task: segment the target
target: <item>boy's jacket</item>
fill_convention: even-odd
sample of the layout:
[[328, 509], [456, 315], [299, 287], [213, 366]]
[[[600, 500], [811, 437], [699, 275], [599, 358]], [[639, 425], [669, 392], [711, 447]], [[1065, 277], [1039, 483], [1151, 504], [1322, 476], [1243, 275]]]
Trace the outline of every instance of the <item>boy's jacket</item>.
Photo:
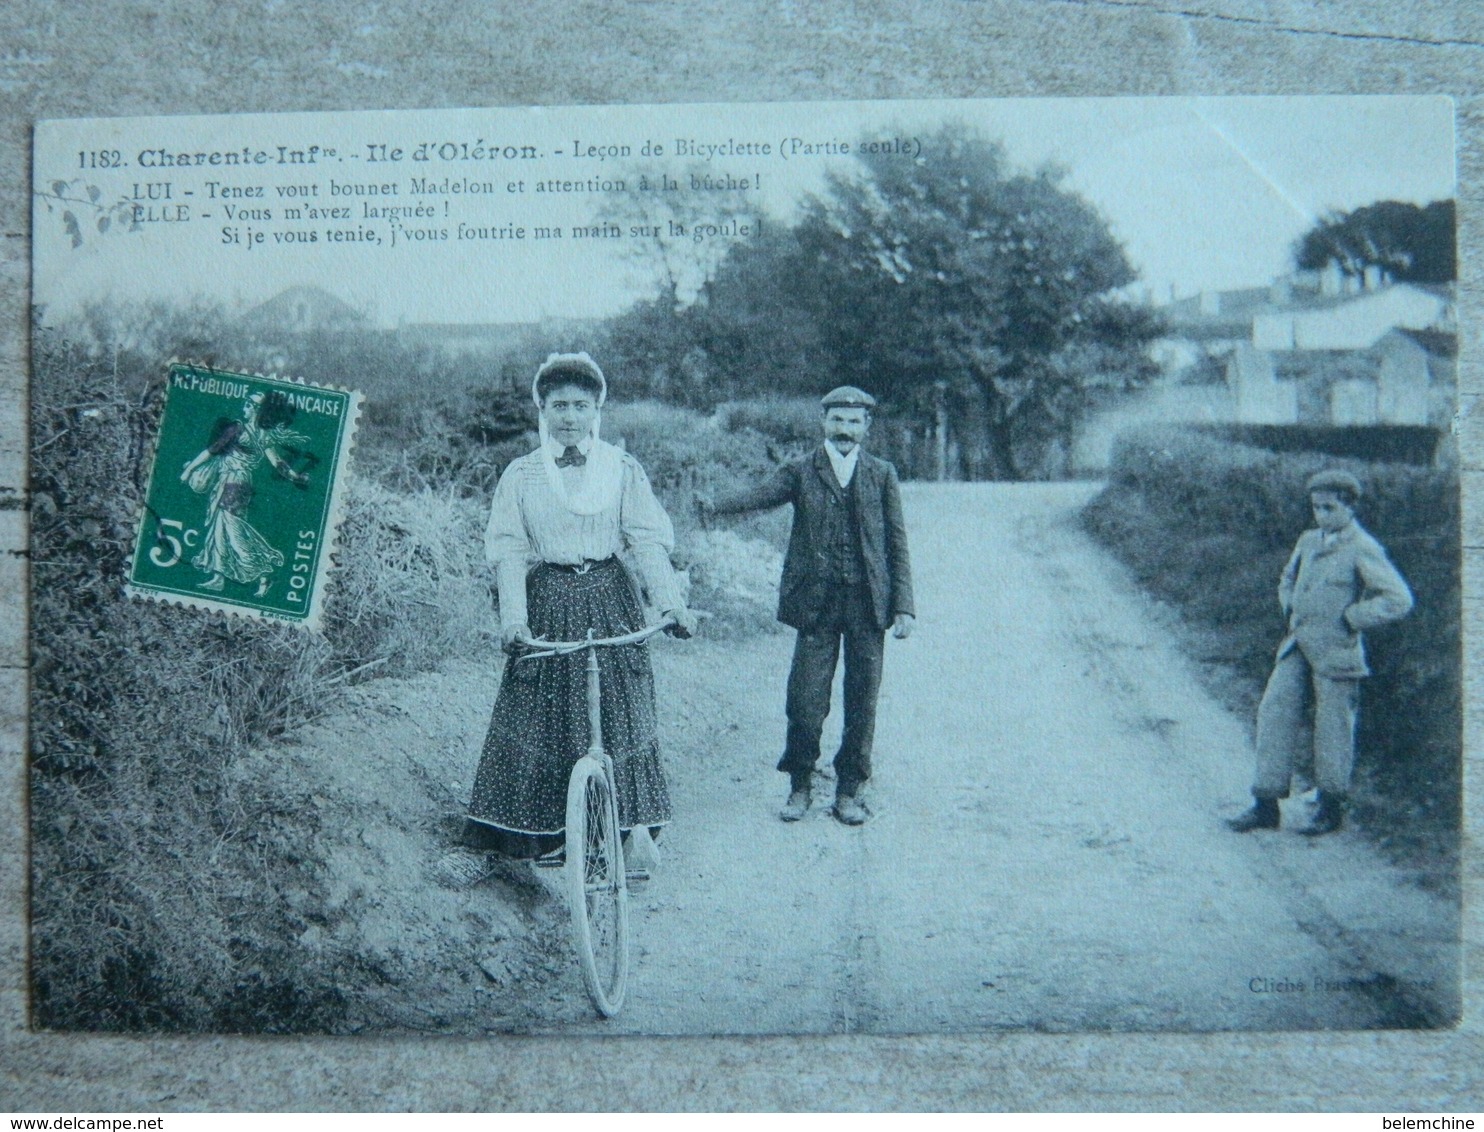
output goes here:
[[1413, 607], [1413, 594], [1379, 542], [1354, 521], [1335, 534], [1330, 545], [1324, 547], [1320, 529], [1307, 530], [1300, 538], [1279, 582], [1279, 601], [1288, 619], [1288, 633], [1278, 649], [1279, 659], [1297, 646], [1318, 675], [1342, 680], [1369, 676], [1362, 639], [1362, 632], [1403, 618]]

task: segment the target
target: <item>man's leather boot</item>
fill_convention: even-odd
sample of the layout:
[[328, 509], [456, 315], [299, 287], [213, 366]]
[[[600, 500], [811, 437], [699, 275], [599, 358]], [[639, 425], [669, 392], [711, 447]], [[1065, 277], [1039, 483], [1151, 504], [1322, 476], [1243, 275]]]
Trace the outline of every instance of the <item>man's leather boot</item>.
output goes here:
[[1250, 809], [1237, 817], [1229, 820], [1227, 824], [1234, 831], [1242, 833], [1258, 830], [1270, 830], [1280, 828], [1280, 809], [1277, 799], [1257, 798]]
[[853, 793], [838, 793], [835, 800], [834, 811], [836, 818], [844, 824], [853, 826], [864, 824], [868, 817], [868, 813], [863, 805]]
[[784, 822], [797, 822], [805, 817], [811, 805], [811, 788], [809, 776], [792, 776], [791, 781], [791, 792], [779, 815]]
[[1321, 790], [1317, 796], [1317, 805], [1312, 822], [1300, 832], [1306, 836], [1319, 836], [1339, 830], [1343, 825], [1345, 796]]

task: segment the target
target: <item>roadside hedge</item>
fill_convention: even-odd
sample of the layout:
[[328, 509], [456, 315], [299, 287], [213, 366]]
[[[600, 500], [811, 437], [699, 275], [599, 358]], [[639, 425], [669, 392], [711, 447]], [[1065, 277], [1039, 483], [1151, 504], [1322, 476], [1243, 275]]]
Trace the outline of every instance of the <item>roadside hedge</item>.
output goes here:
[[163, 401], [163, 369], [140, 359], [103, 357], [40, 325], [33, 338], [30, 492], [31, 611], [30, 792], [32, 1023], [53, 1029], [299, 1032], [334, 1029], [343, 1006], [337, 956], [306, 952], [296, 941], [311, 924], [279, 894], [314, 887], [316, 810], [298, 784], [287, 777], [246, 784], [229, 772], [244, 751], [331, 708], [340, 689], [359, 676], [418, 672], [454, 655], [494, 655], [479, 628], [492, 623], [479, 543], [485, 507], [450, 490], [395, 493], [352, 474], [337, 569], [330, 576], [324, 633], [126, 598], [123, 589]]
[[1313, 524], [1304, 483], [1323, 468], [1342, 468], [1357, 476], [1365, 489], [1357, 517], [1383, 544], [1415, 592], [1417, 605], [1407, 620], [1366, 635], [1373, 677], [1364, 686], [1358, 748], [1356, 800], [1382, 838], [1424, 838], [1442, 849], [1455, 844], [1461, 807], [1461, 667], [1460, 506], [1458, 469], [1447, 454], [1429, 466], [1346, 459], [1315, 452], [1276, 451], [1235, 443], [1189, 427], [1148, 425], [1123, 434], [1115, 444], [1108, 485], [1083, 514], [1088, 528], [1131, 567], [1141, 584], [1178, 607], [1209, 643], [1202, 659], [1232, 665], [1242, 676], [1248, 706], [1255, 706], [1285, 628], [1275, 595], [1278, 577], [1299, 534]]

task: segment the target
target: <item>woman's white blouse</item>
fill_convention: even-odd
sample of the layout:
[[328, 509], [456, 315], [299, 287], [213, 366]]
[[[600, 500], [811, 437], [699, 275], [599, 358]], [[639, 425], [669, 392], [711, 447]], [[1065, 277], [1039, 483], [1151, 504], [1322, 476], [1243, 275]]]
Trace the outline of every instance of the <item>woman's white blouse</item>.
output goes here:
[[[572, 512], [552, 486], [539, 450], [513, 460], [501, 477], [495, 493], [485, 539], [486, 556], [496, 573], [502, 627], [527, 624], [526, 578], [530, 569], [539, 562], [578, 566], [586, 560], [599, 561], [625, 550], [653, 606], [664, 613], [682, 604], [668, 554], [674, 545], [673, 524], [655, 496], [641, 465], [631, 455], [622, 455], [622, 483], [616, 504], [588, 516]], [[560, 472], [575, 489], [586, 468], [567, 467]]]

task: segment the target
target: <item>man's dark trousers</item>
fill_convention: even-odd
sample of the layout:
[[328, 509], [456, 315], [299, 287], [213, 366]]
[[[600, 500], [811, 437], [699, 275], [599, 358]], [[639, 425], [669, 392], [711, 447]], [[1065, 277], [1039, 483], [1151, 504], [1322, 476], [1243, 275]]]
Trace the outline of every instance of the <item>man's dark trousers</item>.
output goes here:
[[777, 769], [787, 772], [795, 783], [806, 781], [819, 755], [822, 729], [829, 712], [832, 685], [843, 638], [845, 658], [844, 695], [844, 735], [834, 762], [838, 793], [852, 795], [870, 776], [878, 691], [882, 674], [885, 634], [877, 621], [868, 584], [834, 583], [823, 591], [819, 619], [807, 629], [799, 629], [787, 689], [786, 712], [788, 722], [786, 747]]

